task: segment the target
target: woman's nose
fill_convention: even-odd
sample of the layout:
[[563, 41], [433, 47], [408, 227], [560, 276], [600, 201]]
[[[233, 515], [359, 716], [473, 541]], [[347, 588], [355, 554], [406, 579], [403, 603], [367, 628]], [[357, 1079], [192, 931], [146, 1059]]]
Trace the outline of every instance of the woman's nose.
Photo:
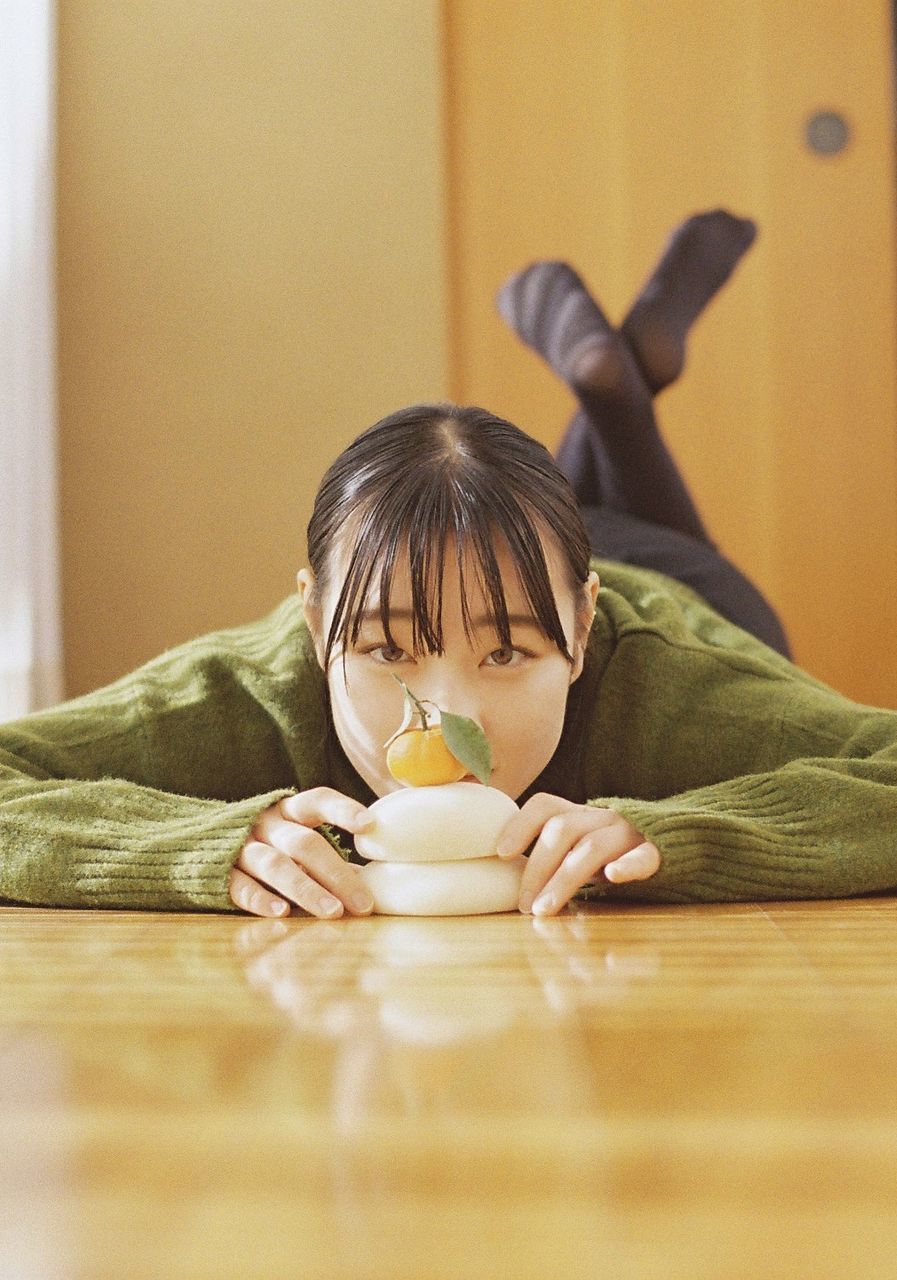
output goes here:
[[427, 692], [417, 696], [427, 698], [443, 712], [466, 717], [472, 720], [482, 729], [481, 710], [478, 699], [473, 691], [456, 682], [446, 681], [434, 681]]

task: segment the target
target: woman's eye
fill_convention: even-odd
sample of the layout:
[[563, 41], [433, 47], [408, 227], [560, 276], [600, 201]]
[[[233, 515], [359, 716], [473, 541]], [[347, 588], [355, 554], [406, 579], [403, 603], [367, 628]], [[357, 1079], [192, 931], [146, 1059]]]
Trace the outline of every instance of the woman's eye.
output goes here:
[[375, 647], [368, 651], [369, 656], [371, 656], [377, 661], [386, 664], [393, 664], [407, 659], [407, 655], [404, 650], [394, 645], [381, 645]]
[[511, 646], [502, 646], [488, 655], [487, 661], [490, 665], [506, 667], [519, 665], [527, 655], [525, 651]]

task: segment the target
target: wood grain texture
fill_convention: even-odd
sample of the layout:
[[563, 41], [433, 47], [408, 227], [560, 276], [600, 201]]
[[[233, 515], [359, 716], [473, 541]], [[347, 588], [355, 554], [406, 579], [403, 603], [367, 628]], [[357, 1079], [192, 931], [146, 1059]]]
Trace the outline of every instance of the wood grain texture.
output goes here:
[[550, 921], [511, 916], [447, 920], [260, 921], [234, 917], [0, 909], [0, 1274], [33, 1280], [193, 1280], [217, 1277], [455, 1278], [459, 1276], [794, 1277], [892, 1276], [897, 1248], [897, 1127], [892, 1113], [897, 1044], [897, 901], [867, 900], [686, 908], [587, 907]]

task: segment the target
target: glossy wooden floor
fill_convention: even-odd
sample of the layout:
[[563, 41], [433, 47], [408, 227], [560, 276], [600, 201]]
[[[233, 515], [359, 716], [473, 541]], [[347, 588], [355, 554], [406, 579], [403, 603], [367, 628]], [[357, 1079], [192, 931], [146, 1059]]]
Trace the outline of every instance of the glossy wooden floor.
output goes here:
[[6, 1280], [342, 1277], [359, 1280], [491, 1277], [831, 1278], [897, 1276], [897, 899], [687, 908], [591, 908], [543, 922], [517, 916], [445, 920], [264, 921], [233, 917], [0, 910], [0, 1275]]

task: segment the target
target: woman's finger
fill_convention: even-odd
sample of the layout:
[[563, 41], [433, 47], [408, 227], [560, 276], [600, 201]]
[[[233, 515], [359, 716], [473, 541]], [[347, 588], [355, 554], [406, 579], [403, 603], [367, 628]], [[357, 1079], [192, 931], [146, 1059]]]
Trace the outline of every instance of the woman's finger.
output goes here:
[[325, 822], [354, 833], [364, 830], [371, 820], [368, 809], [362, 804], [331, 788], [321, 787], [297, 793], [281, 800], [277, 806], [283, 818], [298, 824], [313, 828]]
[[299, 866], [282, 850], [256, 840], [251, 840], [244, 846], [236, 865], [262, 884], [276, 890], [283, 897], [319, 918], [333, 918], [343, 913], [343, 905]]
[[[329, 842], [321, 834], [310, 827], [280, 817], [280, 809], [276, 807], [262, 814], [252, 833], [254, 839], [282, 852], [295, 864], [306, 871], [313, 880], [326, 889], [354, 914], [367, 914], [373, 909], [373, 900], [369, 891], [359, 877], [357, 869], [345, 861]], [[279, 879], [275, 882], [263, 877], [266, 883], [283, 892], [293, 901], [292, 888], [305, 884], [284, 865], [274, 862]], [[331, 908], [326, 914], [335, 915]]]
[[644, 840], [625, 819], [620, 818], [619, 822], [607, 828], [590, 832], [572, 848], [531, 906], [535, 916], [556, 914], [585, 885], [593, 881], [603, 871], [607, 877], [609, 867], [618, 867], [623, 872], [614, 878], [614, 883], [647, 878], [659, 868], [660, 856], [655, 846]]
[[645, 841], [604, 866], [604, 876], [614, 883], [619, 883], [650, 878], [659, 870], [661, 863], [660, 851], [650, 841]]
[[235, 866], [231, 869], [229, 883], [229, 896], [234, 905], [251, 914], [264, 917], [272, 917], [285, 916], [289, 910], [289, 904], [280, 897], [270, 892], [255, 880]]
[[[597, 831], [613, 832], [619, 816], [607, 809], [590, 809], [583, 806], [572, 806], [569, 811], [550, 817], [544, 825], [532, 849], [522, 878], [519, 904], [521, 910], [527, 911], [562, 865], [567, 856], [583, 837]], [[616, 851], [622, 851], [622, 844]]]
[[248, 841], [235, 864], [315, 916], [326, 919], [341, 915], [344, 907], [356, 915], [368, 914], [373, 908], [373, 897], [360, 878], [357, 869], [346, 862], [324, 837], [314, 830], [281, 820], [273, 815], [258, 825], [265, 836]]
[[554, 816], [580, 807], [572, 802], [548, 793], [538, 793], [525, 802], [518, 813], [512, 817], [501, 832], [496, 848], [497, 856], [504, 858], [512, 858], [526, 851], [539, 834], [547, 821]]

